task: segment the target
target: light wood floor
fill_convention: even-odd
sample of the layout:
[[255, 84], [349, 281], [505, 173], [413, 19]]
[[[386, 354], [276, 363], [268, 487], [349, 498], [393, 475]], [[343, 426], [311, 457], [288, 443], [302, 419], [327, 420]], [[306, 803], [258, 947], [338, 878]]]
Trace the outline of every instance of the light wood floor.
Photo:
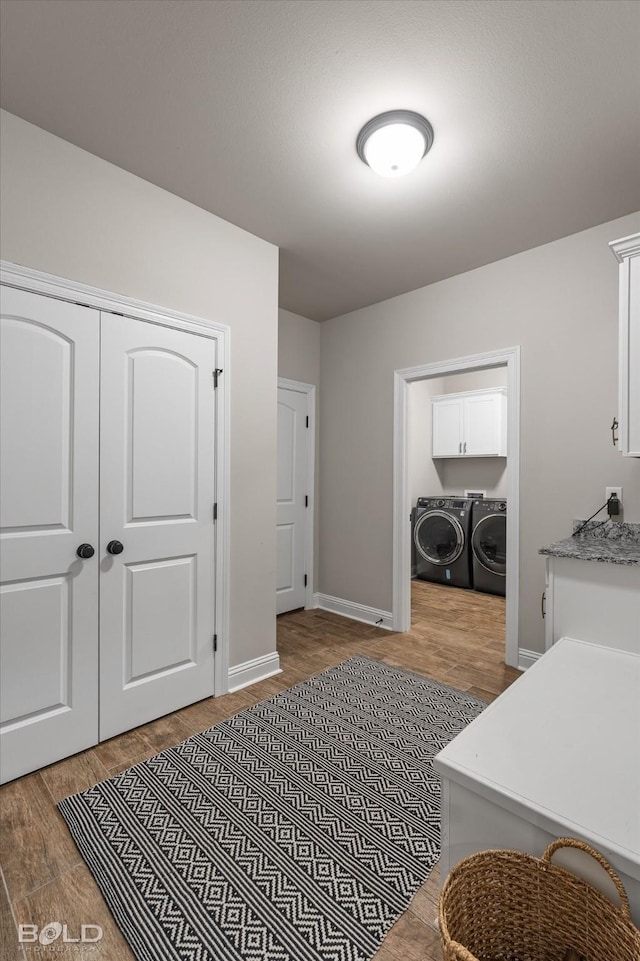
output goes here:
[[[520, 674], [504, 665], [504, 599], [500, 598], [418, 581], [412, 587], [412, 631], [399, 635], [321, 611], [293, 612], [278, 618], [278, 646], [283, 674], [219, 699], [207, 699], [14, 782], [0, 789], [0, 858], [6, 886], [0, 885], [0, 958], [4, 961], [50, 961], [132, 961], [133, 957], [76, 848], [55, 805], [62, 797], [86, 788], [283, 689], [356, 653], [364, 653], [390, 664], [411, 669], [491, 701]], [[374, 961], [442, 961], [439, 940], [434, 925], [438, 893], [438, 873], [436, 869], [390, 932]], [[19, 948], [11, 913], [18, 923], [42, 926], [53, 920], [67, 923], [70, 936], [77, 937], [81, 924], [98, 924], [104, 929], [103, 941], [92, 945], [54, 943], [51, 947], [31, 945], [25, 953]]]

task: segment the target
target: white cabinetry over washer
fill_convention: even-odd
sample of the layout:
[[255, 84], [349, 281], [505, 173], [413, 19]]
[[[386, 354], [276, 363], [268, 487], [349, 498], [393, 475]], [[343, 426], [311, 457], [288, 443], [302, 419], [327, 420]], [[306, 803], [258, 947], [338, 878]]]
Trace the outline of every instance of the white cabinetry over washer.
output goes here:
[[433, 396], [432, 401], [432, 458], [483, 457], [502, 457], [507, 455], [507, 388], [493, 388], [482, 390]]
[[640, 233], [610, 243], [610, 246], [620, 265], [619, 270], [619, 408], [618, 412], [619, 430], [618, 446], [623, 455], [640, 457]]

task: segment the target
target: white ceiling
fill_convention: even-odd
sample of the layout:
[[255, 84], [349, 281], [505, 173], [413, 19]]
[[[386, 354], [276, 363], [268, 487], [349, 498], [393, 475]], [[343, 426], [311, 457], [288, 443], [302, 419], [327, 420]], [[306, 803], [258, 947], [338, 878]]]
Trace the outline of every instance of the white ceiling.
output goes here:
[[[1, 95], [5, 109], [278, 245], [281, 249], [281, 306], [319, 321], [439, 280], [640, 209], [640, 4], [634, 0], [253, 0], [2, 0]], [[435, 130], [435, 145], [417, 170], [399, 181], [379, 178], [357, 158], [354, 138], [372, 115], [394, 108], [411, 109], [427, 115]]]

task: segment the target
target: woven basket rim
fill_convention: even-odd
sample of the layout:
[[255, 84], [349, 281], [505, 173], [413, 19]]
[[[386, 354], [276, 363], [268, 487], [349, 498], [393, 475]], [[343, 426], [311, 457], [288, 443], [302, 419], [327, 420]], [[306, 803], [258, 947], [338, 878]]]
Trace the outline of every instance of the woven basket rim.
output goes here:
[[[628, 899], [623, 884], [605, 857], [585, 842], [575, 838], [561, 838], [549, 845], [541, 857], [515, 849], [503, 848], [493, 848], [474, 853], [464, 858], [453, 867], [445, 881], [440, 895], [438, 912], [441, 936], [446, 958], [455, 958], [461, 961], [477, 961], [476, 956], [455, 938], [451, 936], [447, 916], [447, 903], [450, 893], [464, 883], [465, 876], [476, 872], [479, 866], [517, 865], [520, 870], [531, 872], [539, 878], [545, 877], [547, 883], [559, 885], [568, 894], [579, 889], [597, 911], [609, 920], [613, 931], [637, 948], [640, 960], [640, 931], [634, 924], [631, 918]], [[592, 855], [609, 875], [622, 899], [620, 907], [581, 875], [551, 861], [552, 855], [562, 847], [574, 847]], [[613, 950], [611, 956], [613, 961], [619, 956]]]

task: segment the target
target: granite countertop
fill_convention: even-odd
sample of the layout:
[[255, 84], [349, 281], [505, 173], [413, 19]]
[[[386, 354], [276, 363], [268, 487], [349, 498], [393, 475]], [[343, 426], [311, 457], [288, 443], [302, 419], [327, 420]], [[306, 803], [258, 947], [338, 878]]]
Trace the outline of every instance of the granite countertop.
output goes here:
[[[579, 534], [561, 540], [539, 550], [539, 554], [631, 566], [640, 566], [640, 524], [608, 521], [590, 521]], [[574, 530], [579, 527], [582, 521], [573, 521]]]

